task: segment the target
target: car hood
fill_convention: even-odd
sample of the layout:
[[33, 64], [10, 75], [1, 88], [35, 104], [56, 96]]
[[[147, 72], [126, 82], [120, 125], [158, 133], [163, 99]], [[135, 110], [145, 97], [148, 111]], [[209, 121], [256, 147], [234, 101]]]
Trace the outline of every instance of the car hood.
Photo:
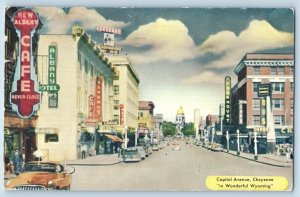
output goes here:
[[46, 187], [47, 187], [49, 181], [58, 178], [58, 175], [54, 173], [42, 172], [26, 172], [21, 174], [15, 178], [10, 180], [10, 183], [6, 186], [9, 188], [14, 188], [15, 186], [22, 185], [31, 185], [29, 184], [36, 185], [42, 185]]

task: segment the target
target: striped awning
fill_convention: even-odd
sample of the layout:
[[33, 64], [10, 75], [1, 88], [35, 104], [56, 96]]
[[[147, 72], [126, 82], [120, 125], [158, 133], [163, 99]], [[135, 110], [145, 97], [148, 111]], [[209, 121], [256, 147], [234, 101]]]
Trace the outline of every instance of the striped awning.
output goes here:
[[116, 142], [123, 142], [123, 140], [117, 136], [109, 134], [105, 134], [105, 136]]

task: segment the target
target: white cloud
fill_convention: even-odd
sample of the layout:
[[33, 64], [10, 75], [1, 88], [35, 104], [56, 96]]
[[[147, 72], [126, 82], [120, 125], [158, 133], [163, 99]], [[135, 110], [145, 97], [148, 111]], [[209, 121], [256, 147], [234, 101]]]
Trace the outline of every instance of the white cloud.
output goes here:
[[179, 62], [185, 59], [189, 58], [193, 58], [195, 55], [195, 45], [193, 40], [188, 34], [188, 30], [186, 26], [181, 22], [177, 20], [167, 20], [160, 18], [154, 22], [144, 25], [140, 26], [137, 30], [131, 33], [124, 41], [119, 44], [124, 45], [131, 45], [135, 47], [150, 46], [152, 47], [148, 50], [134, 53], [129, 53], [133, 63], [138, 64], [146, 64], [158, 61], [162, 61]]
[[47, 34], [66, 34], [71, 27], [74, 22], [79, 22], [83, 25], [85, 29], [95, 29], [95, 27], [100, 25], [102, 26], [106, 26], [110, 27], [119, 28], [123, 27], [127, 25], [126, 23], [120, 21], [116, 21], [108, 20], [99, 14], [96, 10], [83, 7], [75, 7], [71, 8], [67, 15], [61, 8], [53, 7], [38, 7], [34, 9], [42, 16], [46, 18], [45, 24], [47, 28]]
[[209, 85], [216, 84], [223, 84], [225, 75], [224, 77], [225, 72], [223, 75], [215, 73], [216, 72], [208, 71], [204, 71], [200, 73], [189, 77], [182, 80], [181, 82], [184, 84], [190, 85], [195, 84], [211, 84]]
[[250, 23], [248, 28], [243, 31], [237, 36], [232, 32], [228, 31], [222, 31], [210, 36], [205, 42], [198, 47], [198, 52], [201, 57], [208, 53], [219, 54], [224, 54], [224, 56], [220, 59], [212, 62], [206, 66], [219, 68], [224, 67], [235, 67], [245, 54], [253, 52], [260, 50], [264, 50], [285, 47], [292, 47], [294, 44], [294, 37], [293, 33], [288, 33], [279, 31], [270, 25], [267, 21], [262, 21], [254, 20], [250, 22]]
[[[205, 68], [234, 68], [240, 61], [246, 53], [254, 52], [260, 50], [264, 50], [285, 47], [292, 47], [294, 44], [294, 37], [293, 33], [288, 33], [279, 31], [270, 25], [267, 21], [252, 20], [249, 25], [248, 28], [241, 32], [238, 36], [233, 33], [235, 32], [227, 31], [222, 31], [212, 35], [199, 46], [197, 50], [200, 57], [204, 57], [206, 54], [210, 53], [218, 55], [222, 54], [222, 58], [218, 59], [207, 64], [201, 64], [198, 66], [205, 66]], [[224, 76], [218, 75], [215, 73], [209, 71], [205, 71], [188, 77], [182, 80], [182, 82], [187, 84], [212, 83], [216, 83], [220, 82], [223, 83]]]

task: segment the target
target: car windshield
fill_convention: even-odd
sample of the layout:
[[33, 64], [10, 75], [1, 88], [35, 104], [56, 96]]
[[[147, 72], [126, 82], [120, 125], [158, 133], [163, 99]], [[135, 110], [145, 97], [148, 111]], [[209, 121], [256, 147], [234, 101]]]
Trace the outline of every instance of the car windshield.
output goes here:
[[25, 164], [24, 168], [24, 172], [48, 172], [55, 173], [56, 171], [56, 165], [54, 164]]
[[133, 149], [129, 150], [125, 150], [125, 155], [137, 155], [138, 153], [137, 149]]

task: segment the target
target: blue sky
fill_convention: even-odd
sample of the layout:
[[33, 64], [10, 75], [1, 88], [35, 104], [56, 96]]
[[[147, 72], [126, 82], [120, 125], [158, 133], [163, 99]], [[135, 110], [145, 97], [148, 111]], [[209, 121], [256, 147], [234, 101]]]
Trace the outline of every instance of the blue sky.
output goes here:
[[200, 109], [201, 116], [218, 113], [218, 105], [224, 101], [224, 76], [229, 75], [236, 81], [233, 69], [246, 53], [260, 52], [267, 53], [273, 52], [280, 53], [292, 53], [294, 48], [294, 12], [290, 9], [241, 9], [229, 8], [225, 9], [191, 8], [92, 8], [77, 7], [61, 9], [63, 8], [36, 8], [45, 25], [41, 33], [62, 34], [70, 33], [71, 25], [76, 24], [82, 24], [88, 33], [92, 34], [92, 38], [98, 42], [102, 42], [102, 34], [95, 31], [95, 25], [122, 28], [122, 35], [117, 37], [116, 45], [123, 47], [135, 68], [141, 80], [140, 87], [140, 100], [152, 100], [155, 105], [154, 113], [162, 113], [165, 119], [174, 121], [176, 111], [182, 105], [188, 121], [193, 121], [193, 112], [195, 108]]

